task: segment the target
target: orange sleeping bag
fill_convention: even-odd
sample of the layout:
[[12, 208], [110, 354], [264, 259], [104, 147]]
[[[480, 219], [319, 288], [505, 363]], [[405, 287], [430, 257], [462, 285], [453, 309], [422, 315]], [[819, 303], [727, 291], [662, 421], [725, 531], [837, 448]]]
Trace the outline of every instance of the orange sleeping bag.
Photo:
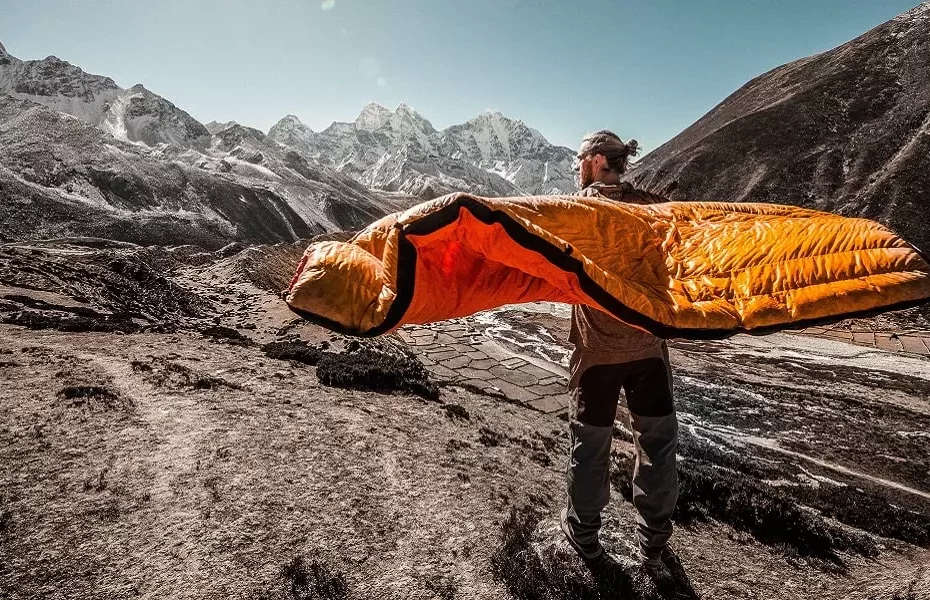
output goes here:
[[597, 197], [547, 196], [490, 199], [459, 193], [432, 200], [374, 222], [348, 242], [318, 242], [307, 248], [285, 298], [291, 309], [307, 319], [343, 333], [366, 336], [380, 335], [408, 323], [426, 323], [464, 316], [501, 305], [544, 300], [594, 306], [627, 323], [661, 337], [718, 338], [745, 331], [760, 332], [917, 304], [930, 299], [930, 264], [915, 248], [876, 222], [783, 205], [700, 202], [670, 202], [648, 205], [628, 204]]

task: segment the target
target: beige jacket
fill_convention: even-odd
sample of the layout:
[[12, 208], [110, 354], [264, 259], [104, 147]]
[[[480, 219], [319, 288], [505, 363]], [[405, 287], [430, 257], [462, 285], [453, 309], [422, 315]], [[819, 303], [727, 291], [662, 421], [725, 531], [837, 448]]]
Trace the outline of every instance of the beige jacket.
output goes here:
[[[619, 364], [647, 358], [664, 358], [667, 362], [667, 348], [665, 340], [625, 324], [612, 316], [587, 305], [573, 305], [569, 342], [575, 345], [570, 361], [570, 373], [569, 388], [576, 388], [583, 372], [590, 367], [603, 364]], [[627, 181], [617, 185], [593, 184], [578, 193], [586, 197], [602, 197], [626, 203], [645, 204], [668, 202], [667, 198], [633, 188]]]

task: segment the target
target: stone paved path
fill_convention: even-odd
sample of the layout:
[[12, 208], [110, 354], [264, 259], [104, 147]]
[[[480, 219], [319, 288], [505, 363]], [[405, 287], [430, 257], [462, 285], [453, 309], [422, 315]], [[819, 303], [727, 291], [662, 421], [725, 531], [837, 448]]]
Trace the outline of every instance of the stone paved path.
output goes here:
[[930, 332], [922, 331], [907, 331], [894, 333], [886, 332], [875, 332], [870, 329], [850, 330], [839, 324], [829, 327], [812, 327], [797, 332], [803, 335], [810, 335], [832, 339], [860, 345], [869, 346], [879, 349], [894, 352], [902, 352], [930, 357]]
[[[545, 413], [554, 413], [567, 409], [569, 397], [566, 389], [568, 373], [564, 367], [510, 350], [482, 332], [471, 319], [465, 318], [436, 323], [426, 326], [405, 326], [397, 333], [418, 356], [428, 369], [440, 380], [468, 385], [489, 393], [501, 393], [510, 399]], [[833, 339], [888, 351], [915, 354], [930, 357], [930, 332], [915, 332], [887, 333], [844, 329], [840, 325], [832, 327], [813, 327], [793, 333]]]
[[563, 367], [515, 353], [486, 336], [466, 319], [457, 319], [425, 326], [404, 326], [398, 333], [425, 365], [438, 379], [469, 385], [490, 393], [502, 393], [508, 398], [546, 413], [557, 412], [568, 407], [568, 397], [566, 386], [568, 373]]

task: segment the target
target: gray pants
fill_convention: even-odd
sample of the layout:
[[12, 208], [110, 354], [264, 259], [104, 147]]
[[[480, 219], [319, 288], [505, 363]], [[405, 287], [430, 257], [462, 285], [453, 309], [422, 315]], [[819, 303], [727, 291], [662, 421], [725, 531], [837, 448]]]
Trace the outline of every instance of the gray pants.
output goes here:
[[671, 375], [667, 362], [660, 358], [650, 358], [622, 364], [599, 365], [588, 368], [581, 376], [577, 387], [573, 389], [570, 416], [570, 444], [567, 482], [569, 501], [568, 520], [575, 538], [582, 543], [596, 540], [601, 524], [600, 513], [610, 500], [609, 461], [614, 421], [621, 389], [625, 391], [635, 446], [635, 465], [633, 479], [633, 504], [637, 511], [638, 539], [641, 548], [647, 555], [663, 549], [672, 532], [671, 517], [677, 501], [678, 489], [676, 458], [678, 424], [672, 397]]

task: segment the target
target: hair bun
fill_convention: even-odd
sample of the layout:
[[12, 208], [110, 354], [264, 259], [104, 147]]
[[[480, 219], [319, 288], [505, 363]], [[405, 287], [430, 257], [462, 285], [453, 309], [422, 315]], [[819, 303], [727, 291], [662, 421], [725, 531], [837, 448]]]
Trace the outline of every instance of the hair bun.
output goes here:
[[639, 149], [639, 145], [636, 139], [631, 139], [626, 143], [626, 147], [628, 156], [637, 156]]

